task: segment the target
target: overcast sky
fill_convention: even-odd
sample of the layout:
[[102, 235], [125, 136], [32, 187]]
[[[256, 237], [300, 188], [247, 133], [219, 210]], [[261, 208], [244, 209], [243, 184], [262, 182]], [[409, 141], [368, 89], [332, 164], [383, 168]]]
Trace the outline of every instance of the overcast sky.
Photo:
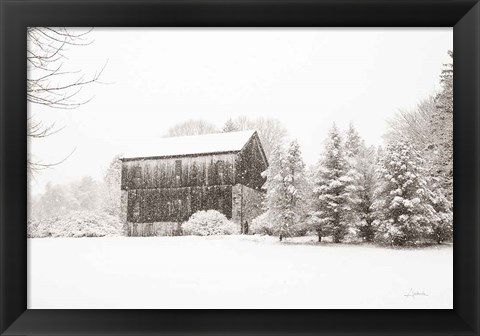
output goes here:
[[423, 98], [439, 89], [439, 76], [442, 64], [448, 61], [447, 51], [453, 47], [452, 28], [352, 29], [311, 28], [307, 29], [247, 29], [243, 28], [215, 29], [162, 28], [154, 29], [116, 29], [96, 28], [90, 34], [93, 44], [71, 48], [66, 52], [65, 69], [82, 71], [87, 78], [107, 64], [101, 79], [104, 83], [83, 88], [80, 98], [95, 98], [76, 110], [57, 110], [29, 104], [29, 113], [46, 123], [55, 122], [62, 131], [45, 139], [30, 142], [29, 151], [36, 159], [46, 163], [58, 162], [75, 149], [74, 153], [63, 163], [36, 175], [30, 188], [34, 195], [42, 192], [46, 183], [67, 183], [88, 174], [99, 180], [113, 156], [131, 149], [133, 143], [157, 141], [173, 124], [192, 118], [203, 118], [221, 127], [228, 118], [243, 115], [254, 118], [259, 116], [279, 118], [288, 130], [290, 136], [299, 140], [307, 164], [315, 163], [319, 157], [327, 130], [333, 122], [344, 129], [351, 120], [368, 144], [381, 144], [387, 121], [398, 109], [411, 109]]

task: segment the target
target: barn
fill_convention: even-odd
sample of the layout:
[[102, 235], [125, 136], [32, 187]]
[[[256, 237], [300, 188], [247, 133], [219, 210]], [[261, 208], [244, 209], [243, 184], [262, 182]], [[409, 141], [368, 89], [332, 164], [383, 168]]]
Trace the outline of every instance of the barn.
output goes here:
[[192, 136], [165, 138], [150, 146], [141, 146], [122, 158], [121, 191], [121, 212], [128, 236], [181, 235], [181, 223], [187, 220], [195, 211], [213, 209], [219, 211], [239, 226], [239, 232], [246, 233], [252, 220], [261, 213], [264, 194], [262, 187], [266, 180], [260, 175], [269, 165], [257, 132], [252, 130]]

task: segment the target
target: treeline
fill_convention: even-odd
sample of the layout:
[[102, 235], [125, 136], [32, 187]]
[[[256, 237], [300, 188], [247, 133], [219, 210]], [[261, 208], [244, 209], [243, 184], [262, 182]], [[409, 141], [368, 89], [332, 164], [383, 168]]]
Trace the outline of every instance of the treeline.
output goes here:
[[449, 52], [452, 62], [445, 65], [440, 78], [442, 90], [422, 102], [412, 111], [400, 111], [391, 121], [384, 148], [367, 146], [352, 124], [346, 132], [342, 132], [333, 124], [325, 141], [320, 159], [317, 165], [308, 170], [303, 162], [299, 145], [295, 140], [286, 146], [277, 145], [270, 156], [270, 166], [264, 174], [267, 178], [266, 213], [255, 220], [252, 227], [254, 231], [278, 235], [280, 239], [314, 230], [320, 242], [323, 237], [329, 237], [336, 243], [344, 241], [347, 236], [353, 236], [364, 241], [402, 246], [430, 241], [441, 243], [451, 239], [453, 231], [452, 219], [453, 187], [453, 53]]
[[[287, 237], [303, 235], [314, 231], [320, 242], [325, 236], [337, 243], [354, 240], [401, 246], [429, 242], [441, 243], [452, 239], [453, 225], [453, 53], [449, 52], [452, 61], [445, 65], [440, 76], [441, 90], [420, 102], [416, 108], [410, 111], [400, 111], [390, 120], [384, 146], [376, 147], [368, 146], [352, 124], [344, 132], [334, 124], [330, 129], [323, 145], [319, 150], [319, 162], [312, 167], [306, 167], [297, 140], [286, 144], [287, 131], [279, 120], [270, 118], [249, 119], [243, 116], [227, 120], [221, 129], [202, 120], [190, 120], [172, 127], [165, 136], [175, 136], [256, 129], [269, 160], [269, 168], [263, 173], [267, 180], [265, 186], [266, 190], [265, 213], [251, 223], [252, 232], [276, 235], [282, 240]], [[80, 212], [103, 214], [119, 219], [120, 211], [120, 192], [121, 164], [118, 157], [114, 157], [100, 182], [87, 177], [66, 185], [47, 185], [44, 194], [29, 199], [29, 228], [34, 221], [43, 221]], [[87, 221], [91, 221], [91, 215], [81, 215]]]
[[56, 184], [48, 183], [43, 194], [28, 199], [29, 205], [29, 219], [36, 220], [67, 215], [73, 211], [102, 212], [117, 217], [120, 215], [120, 193], [121, 163], [118, 155], [111, 160], [102, 180], [98, 181], [89, 176], [85, 176], [76, 181], [66, 184]]

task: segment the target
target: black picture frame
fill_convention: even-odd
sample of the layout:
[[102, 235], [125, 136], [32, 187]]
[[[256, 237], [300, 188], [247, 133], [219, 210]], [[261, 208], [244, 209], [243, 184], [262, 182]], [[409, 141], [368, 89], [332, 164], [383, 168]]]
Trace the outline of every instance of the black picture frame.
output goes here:
[[[133, 335], [141, 334], [222, 335], [242, 334], [259, 335], [353, 334], [364, 335], [392, 334], [401, 335], [479, 335], [479, 237], [479, 167], [480, 43], [480, 3], [470, 0], [219, 0], [182, 0], [148, 1], [120, 0], [116, 1], [0, 0], [1, 45], [0, 82], [0, 125], [1, 129], [0, 212], [1, 267], [0, 274], [0, 334], [5, 335]], [[147, 26], [222, 27], [227, 26], [268, 27], [342, 27], [454, 27], [455, 74], [454, 81], [454, 310], [165, 310], [27, 310], [26, 163], [27, 146], [26, 131], [26, 26], [87, 26], [102, 27]]]

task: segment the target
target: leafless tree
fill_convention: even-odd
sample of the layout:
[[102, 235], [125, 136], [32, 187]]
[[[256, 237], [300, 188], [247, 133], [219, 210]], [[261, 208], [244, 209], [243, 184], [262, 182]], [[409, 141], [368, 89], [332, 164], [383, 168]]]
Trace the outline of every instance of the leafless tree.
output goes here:
[[219, 132], [218, 128], [214, 125], [202, 119], [191, 119], [184, 122], [179, 123], [170, 128], [164, 137], [170, 137], [183, 136], [196, 135], [216, 133]]
[[401, 140], [406, 140], [413, 144], [419, 150], [425, 151], [432, 140], [432, 129], [430, 120], [436, 108], [436, 103], [435, 96], [430, 96], [422, 101], [412, 110], [401, 110], [394, 115], [395, 116], [388, 121], [389, 127], [388, 132], [386, 136], [388, 140], [400, 141]]
[[[67, 59], [65, 54], [69, 47], [76, 47], [90, 45], [93, 41], [88, 36], [92, 29], [81, 32], [74, 32], [64, 27], [51, 28], [47, 27], [27, 27], [27, 102], [59, 109], [73, 109], [85, 104], [93, 98], [79, 99], [78, 95], [84, 86], [98, 81], [106, 65], [98, 72], [87, 78], [78, 71], [72, 71], [64, 70], [64, 63]], [[35, 120], [34, 116], [28, 116], [27, 137], [32, 138], [44, 138], [59, 132], [62, 128], [56, 128], [54, 123], [48, 124]], [[27, 168], [30, 175], [40, 169], [59, 164], [67, 159], [73, 152], [57, 163], [43, 163], [35, 161], [30, 154], [27, 159]]]
[[240, 116], [235, 119], [232, 122], [235, 126], [237, 130], [255, 130], [257, 131], [267, 158], [269, 158], [272, 153], [274, 148], [280, 144], [283, 143], [287, 135], [287, 130], [279, 120], [274, 118], [265, 118], [261, 117], [253, 119], [250, 119], [245, 116]]

